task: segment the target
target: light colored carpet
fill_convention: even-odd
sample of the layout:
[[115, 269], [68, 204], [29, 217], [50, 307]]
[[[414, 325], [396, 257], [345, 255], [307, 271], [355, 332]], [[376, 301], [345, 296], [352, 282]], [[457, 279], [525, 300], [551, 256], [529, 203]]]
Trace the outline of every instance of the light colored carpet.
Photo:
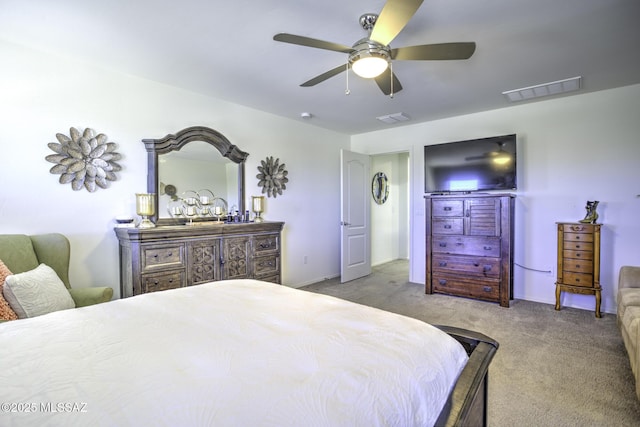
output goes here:
[[426, 295], [422, 284], [408, 282], [408, 262], [399, 260], [376, 267], [370, 276], [341, 284], [337, 278], [306, 286], [301, 289], [334, 296], [416, 318], [432, 324], [450, 325], [478, 331], [497, 340], [500, 345], [489, 371], [489, 425], [493, 427], [536, 426], [640, 426], [640, 404], [634, 392], [634, 382], [626, 352], [616, 322], [615, 315], [604, 313], [601, 319], [595, 318], [594, 312], [568, 308], [556, 311], [552, 305], [516, 300], [512, 301], [509, 309], [496, 304], [442, 295]]

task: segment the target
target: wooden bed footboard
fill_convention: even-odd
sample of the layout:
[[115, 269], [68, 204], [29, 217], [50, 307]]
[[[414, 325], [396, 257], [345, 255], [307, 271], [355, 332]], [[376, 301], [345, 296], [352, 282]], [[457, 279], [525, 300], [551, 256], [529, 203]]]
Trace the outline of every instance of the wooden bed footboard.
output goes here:
[[469, 359], [458, 379], [436, 423], [437, 426], [487, 426], [487, 399], [488, 387], [487, 378], [489, 366], [499, 346], [498, 342], [482, 334], [469, 330], [448, 326], [434, 325], [461, 343], [469, 355]]

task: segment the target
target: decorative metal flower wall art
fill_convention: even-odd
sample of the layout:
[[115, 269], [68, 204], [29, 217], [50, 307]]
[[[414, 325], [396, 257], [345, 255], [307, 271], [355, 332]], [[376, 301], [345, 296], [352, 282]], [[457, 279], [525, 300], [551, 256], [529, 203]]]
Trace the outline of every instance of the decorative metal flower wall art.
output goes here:
[[262, 187], [262, 194], [266, 193], [268, 197], [277, 197], [277, 195], [281, 195], [286, 188], [287, 178], [288, 173], [285, 169], [285, 163], [280, 164], [279, 158], [274, 160], [272, 156], [261, 161], [261, 165], [257, 168], [259, 172], [256, 176], [259, 179], [258, 186]]
[[71, 183], [72, 189], [78, 191], [84, 187], [90, 192], [94, 192], [99, 188], [107, 189], [109, 181], [115, 181], [117, 177], [116, 172], [120, 171], [121, 167], [116, 161], [121, 159], [121, 155], [116, 152], [117, 144], [108, 141], [107, 136], [101, 133], [97, 135], [93, 129], [87, 128], [81, 133], [78, 129], [70, 127], [70, 137], [60, 133], [55, 134], [58, 142], [49, 142], [48, 147], [56, 153], [45, 157], [47, 161], [56, 164], [49, 171], [53, 174], [60, 174], [59, 183], [64, 184]]

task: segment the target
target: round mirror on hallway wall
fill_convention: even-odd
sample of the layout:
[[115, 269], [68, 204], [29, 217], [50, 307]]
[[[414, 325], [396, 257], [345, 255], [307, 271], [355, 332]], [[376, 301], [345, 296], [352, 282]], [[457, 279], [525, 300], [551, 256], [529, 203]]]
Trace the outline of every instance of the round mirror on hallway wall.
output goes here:
[[389, 190], [388, 179], [385, 173], [381, 172], [377, 172], [374, 176], [372, 182], [372, 194], [374, 201], [378, 204], [384, 204], [387, 199], [389, 194]]

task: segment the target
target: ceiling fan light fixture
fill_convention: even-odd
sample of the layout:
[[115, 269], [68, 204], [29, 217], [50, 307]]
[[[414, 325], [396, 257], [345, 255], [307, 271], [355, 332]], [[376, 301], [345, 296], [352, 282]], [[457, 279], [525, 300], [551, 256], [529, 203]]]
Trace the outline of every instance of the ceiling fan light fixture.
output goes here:
[[387, 69], [389, 64], [387, 60], [379, 56], [365, 56], [357, 60], [352, 64], [352, 68], [355, 73], [359, 76], [365, 78], [374, 78], [380, 75]]
[[354, 52], [349, 55], [349, 62], [354, 72], [359, 76], [365, 78], [376, 78], [388, 69], [391, 57], [389, 48], [381, 45], [368, 39], [363, 39], [354, 45]]

